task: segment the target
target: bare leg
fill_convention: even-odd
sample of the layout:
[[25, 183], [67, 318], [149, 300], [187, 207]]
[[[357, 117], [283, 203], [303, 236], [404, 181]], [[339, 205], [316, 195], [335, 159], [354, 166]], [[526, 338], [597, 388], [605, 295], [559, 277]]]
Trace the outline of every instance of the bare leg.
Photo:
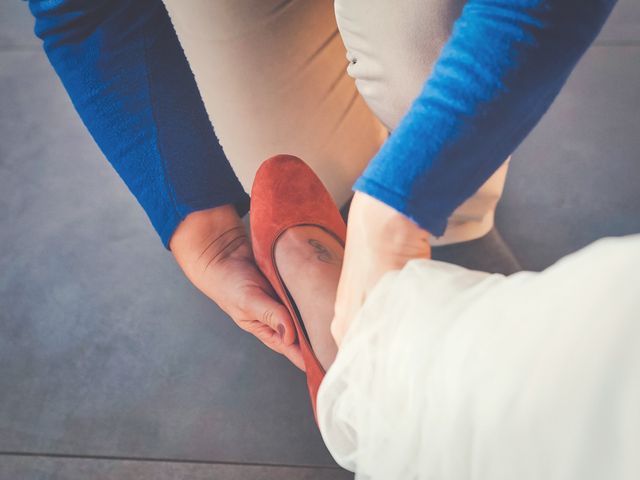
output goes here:
[[325, 370], [332, 364], [337, 352], [337, 347], [330, 331], [330, 324], [333, 317], [336, 292], [341, 270], [344, 249], [334, 237], [321, 228], [312, 226], [299, 226], [287, 230], [277, 242], [275, 250], [275, 261], [284, 283], [298, 308], [314, 352]]

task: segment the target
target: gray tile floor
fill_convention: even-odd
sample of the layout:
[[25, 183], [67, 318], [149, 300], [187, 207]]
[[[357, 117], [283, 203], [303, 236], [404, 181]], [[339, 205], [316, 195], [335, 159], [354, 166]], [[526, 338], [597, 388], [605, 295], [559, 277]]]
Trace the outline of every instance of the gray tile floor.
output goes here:
[[[142, 213], [86, 133], [33, 36], [25, 2], [0, 0], [0, 317], [0, 480], [107, 478], [326, 479], [351, 478], [336, 467], [324, 447], [310, 415], [303, 378], [295, 369], [234, 327], [218, 308], [191, 287], [165, 252]], [[549, 113], [516, 153], [498, 216], [499, 227], [525, 269], [539, 269], [602, 236], [640, 232], [640, 14], [640, 2], [621, 0], [596, 44], [587, 53]]]
[[284, 479], [303, 480], [346, 480], [353, 477], [349, 472], [323, 467], [271, 466], [192, 462], [79, 458], [58, 458], [52, 457], [3, 455], [0, 465], [0, 478], [8, 480], [128, 480], [175, 480], [179, 479], [200, 480], [280, 480]]

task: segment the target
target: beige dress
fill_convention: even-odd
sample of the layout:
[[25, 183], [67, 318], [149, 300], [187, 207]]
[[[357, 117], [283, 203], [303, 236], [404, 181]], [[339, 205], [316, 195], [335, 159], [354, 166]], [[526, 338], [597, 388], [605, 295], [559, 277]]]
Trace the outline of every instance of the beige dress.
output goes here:
[[[193, 72], [214, 129], [232, 166], [246, 190], [250, 190], [257, 167], [267, 157], [280, 153], [296, 154], [311, 165], [340, 205], [348, 199], [354, 182], [420, 92], [463, 4], [462, 0], [336, 0], [175, 0], [164, 0]], [[502, 192], [507, 168], [506, 162], [479, 190], [451, 216], [447, 233], [434, 243], [452, 243], [480, 237], [492, 228], [496, 205]]]

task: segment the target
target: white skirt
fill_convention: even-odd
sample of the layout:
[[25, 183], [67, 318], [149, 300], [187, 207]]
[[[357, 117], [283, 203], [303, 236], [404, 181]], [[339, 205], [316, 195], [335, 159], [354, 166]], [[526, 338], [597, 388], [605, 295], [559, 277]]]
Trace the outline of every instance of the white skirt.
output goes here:
[[318, 395], [318, 420], [324, 440], [337, 462], [363, 480], [458, 479], [564, 479], [640, 479], [640, 235], [602, 240], [562, 260], [542, 273], [523, 272], [508, 277], [486, 274], [435, 261], [419, 260], [410, 262], [403, 270], [386, 274], [376, 286], [348, 332], [336, 360], [325, 377]]

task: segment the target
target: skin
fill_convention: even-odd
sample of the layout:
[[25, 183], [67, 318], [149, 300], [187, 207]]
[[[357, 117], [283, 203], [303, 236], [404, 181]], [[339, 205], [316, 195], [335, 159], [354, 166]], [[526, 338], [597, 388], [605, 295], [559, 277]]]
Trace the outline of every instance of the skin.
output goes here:
[[336, 239], [319, 227], [303, 226], [287, 229], [277, 243], [275, 249], [276, 266], [299, 311], [315, 355], [326, 370], [333, 362], [337, 353], [337, 346], [330, 332], [330, 325], [334, 311], [334, 305], [343, 258], [343, 248]]
[[[297, 227], [285, 233], [276, 247], [276, 263], [301, 313], [314, 351], [323, 365], [328, 366], [336, 355], [327, 332], [327, 323], [335, 343], [339, 346], [350, 324], [376, 282], [388, 271], [402, 268], [412, 258], [430, 258], [429, 233], [386, 204], [357, 191], [350, 207], [346, 247], [342, 261], [342, 251], [331, 236], [314, 227]], [[286, 308], [277, 300], [272, 288], [256, 267], [248, 235], [232, 205], [192, 213], [179, 225], [170, 242], [170, 247], [177, 262], [191, 282], [229, 315], [239, 327], [251, 333], [271, 349], [282, 354], [304, 371], [304, 366], [292, 320]]]
[[339, 347], [345, 334], [360, 308], [379, 279], [389, 271], [402, 269], [411, 259], [428, 259], [431, 255], [428, 232], [391, 207], [361, 192], [355, 192], [349, 212], [345, 254], [335, 302], [335, 314], [331, 324], [331, 332]]
[[230, 316], [239, 327], [255, 336], [268, 347], [285, 356], [297, 366], [304, 370], [304, 365], [299, 347], [295, 344], [296, 336], [292, 321], [286, 308], [278, 301], [269, 283], [259, 271], [255, 263], [248, 233], [232, 205], [224, 206], [192, 213], [179, 225], [170, 242], [170, 248], [177, 262], [191, 282]]

